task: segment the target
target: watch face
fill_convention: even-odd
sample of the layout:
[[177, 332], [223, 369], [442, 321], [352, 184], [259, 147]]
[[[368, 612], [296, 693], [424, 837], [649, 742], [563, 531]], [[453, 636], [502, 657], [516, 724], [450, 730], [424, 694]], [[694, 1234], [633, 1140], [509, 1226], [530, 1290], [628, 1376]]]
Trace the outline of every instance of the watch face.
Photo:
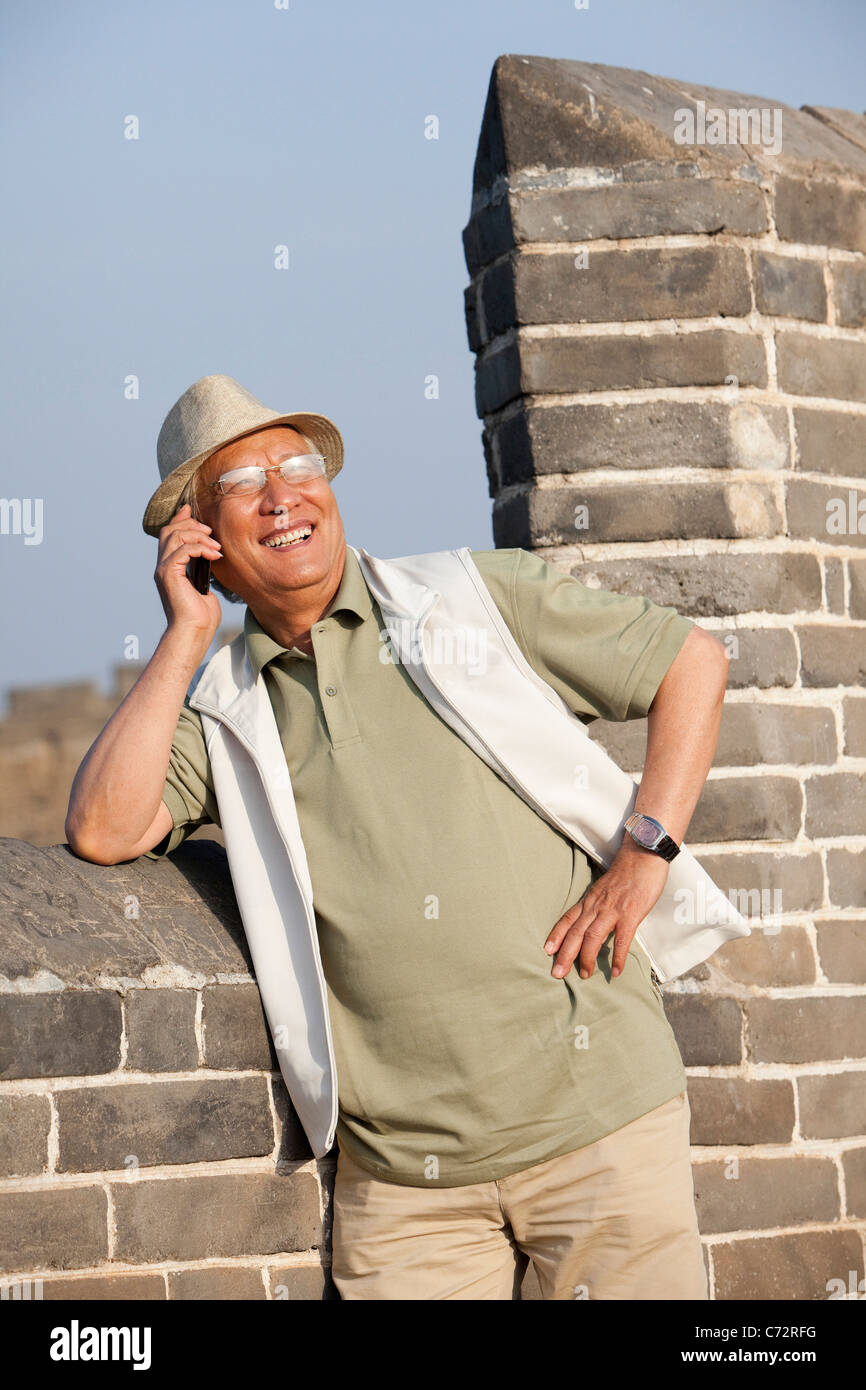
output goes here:
[[637, 823], [632, 832], [633, 838], [643, 845], [651, 848], [655, 845], [659, 838], [659, 830], [649, 818], [644, 817]]

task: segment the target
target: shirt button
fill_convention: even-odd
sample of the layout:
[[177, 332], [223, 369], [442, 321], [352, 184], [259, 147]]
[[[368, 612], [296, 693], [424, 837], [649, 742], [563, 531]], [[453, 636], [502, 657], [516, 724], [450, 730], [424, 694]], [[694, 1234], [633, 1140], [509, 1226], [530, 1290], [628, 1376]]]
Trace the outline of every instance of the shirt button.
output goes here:
[[332, 685], [328, 685], [325, 689], [326, 695], [333, 696], [337, 694], [337, 688]]

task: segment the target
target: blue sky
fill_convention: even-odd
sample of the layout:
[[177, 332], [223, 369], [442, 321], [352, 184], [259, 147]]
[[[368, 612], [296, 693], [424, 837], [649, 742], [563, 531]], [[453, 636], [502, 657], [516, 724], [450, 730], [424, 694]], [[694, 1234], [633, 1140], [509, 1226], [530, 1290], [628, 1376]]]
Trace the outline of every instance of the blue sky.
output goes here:
[[[131, 634], [147, 660], [165, 624], [153, 577], [157, 543], [140, 530], [143, 507], [158, 481], [154, 446], [162, 418], [181, 392], [200, 376], [225, 371], [278, 410], [313, 409], [332, 417], [345, 437], [346, 463], [335, 485], [349, 541], [384, 557], [458, 545], [492, 548], [491, 518], [462, 303], [467, 277], [460, 236], [469, 212], [473, 161], [491, 67], [502, 52], [582, 59], [765, 96], [793, 104], [865, 107], [866, 4], [861, 0], [753, 0], [692, 7], [679, 0], [594, 0], [582, 11], [570, 0], [441, 0], [436, 4], [294, 0], [283, 10], [269, 0], [155, 0], [136, 6], [91, 2], [0, 6], [0, 134], [5, 202], [0, 263], [4, 308], [0, 388], [4, 425], [1, 496], [43, 498], [43, 542], [0, 534], [3, 636], [0, 687], [93, 677], [104, 687]], [[138, 141], [123, 139], [123, 120], [133, 113], [141, 123]], [[274, 270], [273, 246], [289, 245], [290, 269]], [[127, 375], [140, 379], [140, 399], [123, 398]], [[425, 400], [424, 379], [439, 377], [439, 400]], [[439, 140], [424, 139], [424, 119], [439, 118]], [[235, 622], [242, 609], [225, 604], [226, 619]]]

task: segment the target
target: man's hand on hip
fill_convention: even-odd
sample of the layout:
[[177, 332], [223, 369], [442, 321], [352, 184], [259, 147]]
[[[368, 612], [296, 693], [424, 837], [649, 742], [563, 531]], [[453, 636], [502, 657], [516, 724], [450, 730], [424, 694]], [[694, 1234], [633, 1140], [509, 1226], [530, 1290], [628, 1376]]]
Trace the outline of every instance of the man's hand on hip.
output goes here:
[[579, 972], [582, 978], [589, 978], [594, 970], [599, 949], [611, 933], [615, 932], [611, 974], [616, 977], [624, 969], [627, 953], [637, 928], [659, 899], [666, 883], [669, 864], [657, 855], [636, 845], [628, 835], [609, 868], [587, 890], [579, 902], [567, 910], [554, 926], [545, 943], [545, 951], [556, 956], [551, 974], [559, 978], [565, 975], [579, 956]]

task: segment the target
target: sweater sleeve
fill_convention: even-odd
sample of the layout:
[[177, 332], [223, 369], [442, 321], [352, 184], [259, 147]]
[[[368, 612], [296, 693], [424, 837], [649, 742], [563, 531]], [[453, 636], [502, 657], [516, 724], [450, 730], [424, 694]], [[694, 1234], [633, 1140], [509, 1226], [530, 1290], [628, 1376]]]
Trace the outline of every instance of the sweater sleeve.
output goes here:
[[646, 597], [595, 589], [555, 568], [533, 552], [517, 548], [470, 552], [489, 591], [530, 665], [586, 723], [595, 718], [618, 721], [645, 717], [663, 679], [694, 624], [672, 607], [658, 606]]
[[170, 853], [193, 831], [203, 824], [211, 823], [220, 824], [218, 807], [213, 787], [211, 770], [200, 715], [190, 707], [187, 695], [179, 714], [162, 794], [162, 798], [172, 814], [173, 828], [163, 840], [151, 850], [146, 852], [146, 857], [158, 858]]

